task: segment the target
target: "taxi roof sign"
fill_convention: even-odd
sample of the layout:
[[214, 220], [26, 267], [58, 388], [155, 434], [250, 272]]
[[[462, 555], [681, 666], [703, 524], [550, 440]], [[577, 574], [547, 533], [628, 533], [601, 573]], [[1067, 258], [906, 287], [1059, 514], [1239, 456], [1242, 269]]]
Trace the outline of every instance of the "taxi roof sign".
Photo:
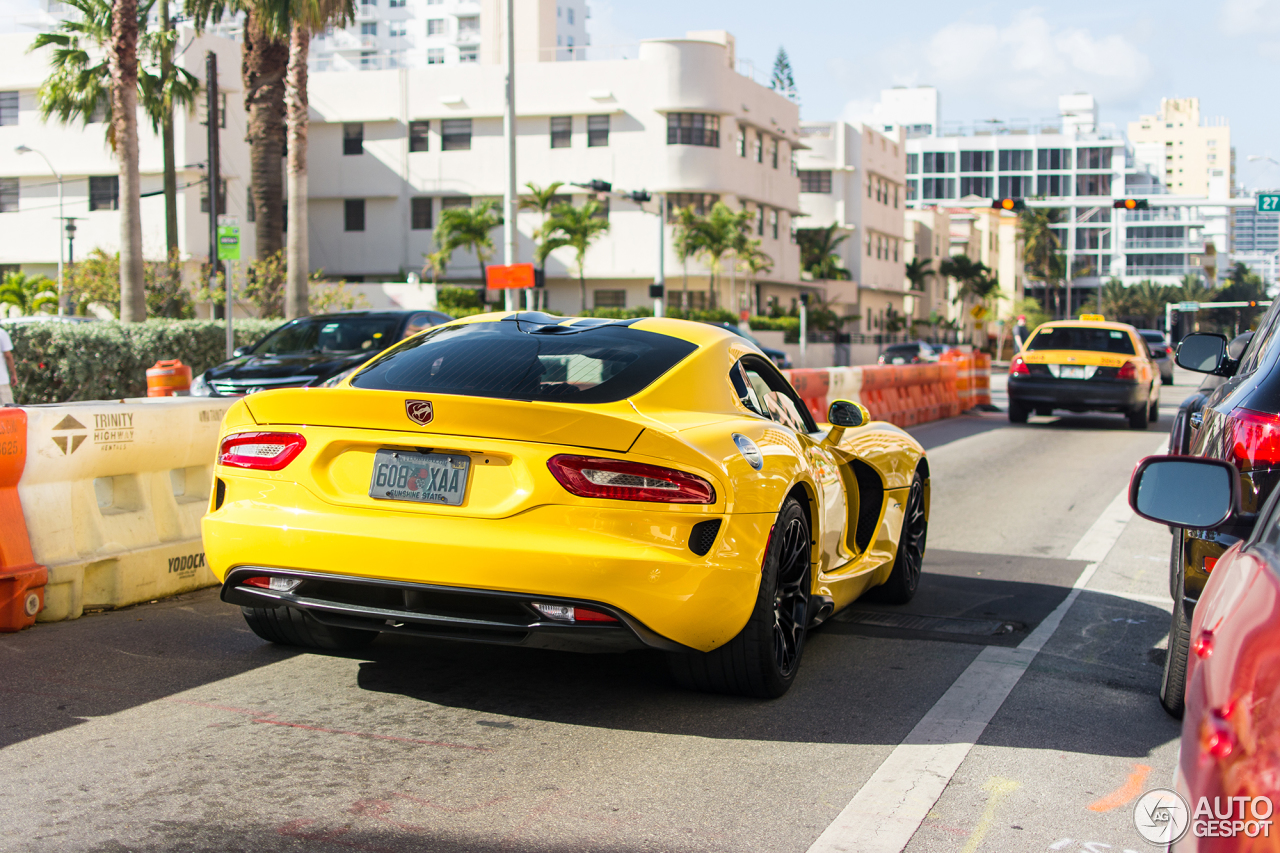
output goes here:
[[1104, 315], [1098, 314], [1082, 314], [1079, 319], [1084, 322], [1105, 322], [1105, 318]]

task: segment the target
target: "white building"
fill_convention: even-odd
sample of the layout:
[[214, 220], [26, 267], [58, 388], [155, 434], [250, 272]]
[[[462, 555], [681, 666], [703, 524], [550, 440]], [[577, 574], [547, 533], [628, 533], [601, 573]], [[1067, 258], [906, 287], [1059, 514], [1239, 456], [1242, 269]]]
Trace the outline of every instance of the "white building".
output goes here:
[[[335, 28], [312, 40], [312, 65], [315, 70], [368, 70], [462, 64], [501, 64], [505, 47], [500, 34], [505, 28], [505, 4], [495, 0], [357, 0], [355, 20], [347, 27]], [[522, 0], [515, 6], [517, 63], [586, 59], [588, 7], [585, 0]]]
[[[687, 205], [706, 211], [718, 200], [753, 213], [753, 233], [774, 264], [752, 284], [727, 263], [719, 285], [712, 292], [704, 263], [689, 259], [689, 304], [754, 309], [774, 295], [791, 300], [800, 286], [799, 251], [790, 234], [799, 208], [799, 184], [792, 168], [792, 153], [801, 147], [797, 104], [735, 71], [732, 36], [722, 32], [642, 42], [636, 60], [519, 63], [517, 70], [518, 184], [564, 182], [563, 194], [581, 202], [587, 191], [574, 185], [602, 179], [621, 191], [645, 190], [665, 195], [669, 211]], [[310, 79], [312, 118], [309, 150], [311, 259], [313, 267], [349, 281], [399, 281], [423, 267], [425, 254], [434, 250], [433, 229], [443, 208], [502, 196], [506, 178], [503, 132], [503, 68], [499, 65], [477, 63], [379, 71], [314, 73]], [[658, 263], [657, 201], [641, 206], [615, 195], [609, 201], [610, 230], [586, 254], [587, 308], [645, 306]], [[579, 311], [582, 302], [572, 250], [560, 249], [547, 264], [549, 308], [564, 312]], [[669, 304], [679, 305], [686, 279], [667, 224], [665, 266]], [[450, 280], [479, 282], [477, 259], [458, 251], [447, 269]], [[532, 260], [531, 232], [540, 224], [538, 214], [524, 213], [519, 218], [519, 261]], [[493, 234], [496, 247], [504, 245], [500, 229]]]
[[910, 317], [914, 312], [914, 298], [905, 285], [904, 217], [906, 205], [905, 184], [906, 155], [899, 132], [889, 136], [867, 125], [838, 122], [804, 122], [801, 129], [808, 148], [797, 153], [797, 166], [801, 183], [800, 205], [806, 217], [798, 226], [806, 229], [836, 226], [845, 239], [836, 250], [853, 280], [822, 282], [827, 300], [839, 303], [838, 313], [861, 317], [857, 324], [846, 329], [871, 334], [892, 330], [896, 318]]
[[[41, 121], [35, 92], [48, 74], [49, 49], [28, 53], [32, 34], [3, 34], [0, 41], [0, 108], [0, 271], [16, 270], [56, 278], [60, 246], [80, 260], [97, 247], [115, 255], [120, 245], [118, 163], [105, 138], [106, 126], [101, 122], [65, 125]], [[218, 58], [220, 90], [226, 95], [221, 138], [221, 164], [226, 213], [240, 217], [244, 258], [251, 259], [255, 236], [247, 205], [249, 162], [240, 72], [240, 45], [215, 35], [198, 37], [187, 27], [179, 30], [179, 43], [189, 45], [176, 61], [203, 81], [206, 51], [213, 50]], [[209, 246], [208, 209], [204, 167], [207, 162], [207, 137], [200, 110], [177, 113], [175, 124], [180, 252], [192, 278], [207, 259]], [[141, 204], [144, 257], [161, 261], [165, 255], [163, 159], [160, 139], [139, 109]], [[74, 244], [67, 244], [60, 216], [75, 219]], [[58, 200], [58, 181], [53, 169], [61, 176], [63, 195], [61, 215]], [[20, 145], [33, 152], [17, 154]]]

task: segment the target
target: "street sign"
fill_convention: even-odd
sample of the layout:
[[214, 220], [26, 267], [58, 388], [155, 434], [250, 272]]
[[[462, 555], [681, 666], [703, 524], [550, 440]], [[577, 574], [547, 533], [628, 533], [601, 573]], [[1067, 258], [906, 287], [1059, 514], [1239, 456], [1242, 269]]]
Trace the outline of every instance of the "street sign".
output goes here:
[[1176, 310], [1183, 312], [1199, 311], [1199, 303], [1194, 301], [1185, 301], [1177, 304], [1176, 306]]
[[1280, 212], [1280, 194], [1259, 194], [1257, 197], [1257, 212]]
[[535, 274], [534, 265], [530, 263], [519, 263], [508, 265], [490, 265], [486, 267], [486, 284], [489, 289], [530, 288], [535, 285]]
[[237, 217], [219, 215], [217, 229], [217, 256], [219, 260], [237, 260], [241, 259], [240, 246], [240, 231]]

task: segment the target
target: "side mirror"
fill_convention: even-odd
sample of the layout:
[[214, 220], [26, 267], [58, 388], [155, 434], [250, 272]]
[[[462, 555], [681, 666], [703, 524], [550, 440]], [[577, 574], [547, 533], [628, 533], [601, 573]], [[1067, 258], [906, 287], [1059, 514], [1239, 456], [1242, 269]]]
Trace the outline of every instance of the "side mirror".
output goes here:
[[823, 443], [829, 445], [837, 445], [846, 429], [862, 426], [871, 420], [868, 410], [862, 404], [842, 399], [837, 399], [831, 403], [828, 412], [828, 421], [832, 427]]
[[248, 346], [234, 348], [232, 356], [234, 358], [238, 358], [243, 356], [250, 352], [252, 348]]
[[1184, 338], [1178, 346], [1175, 362], [1182, 367], [1193, 371], [1214, 374], [1219, 372], [1229, 359], [1227, 351], [1227, 339], [1220, 334], [1194, 333]]
[[1153, 456], [1140, 461], [1132, 475], [1129, 492], [1130, 507], [1141, 517], [1164, 524], [1193, 529], [1212, 529], [1222, 526], [1236, 513], [1239, 506], [1239, 472], [1231, 463], [1215, 459], [1181, 456]]

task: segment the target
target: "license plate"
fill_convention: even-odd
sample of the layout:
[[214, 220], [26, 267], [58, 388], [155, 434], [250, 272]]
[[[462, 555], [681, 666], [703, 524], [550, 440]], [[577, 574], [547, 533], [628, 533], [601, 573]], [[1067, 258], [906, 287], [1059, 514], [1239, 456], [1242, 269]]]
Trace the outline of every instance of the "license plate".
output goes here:
[[456, 506], [461, 505], [466, 489], [471, 457], [465, 455], [396, 451], [383, 449], [376, 451], [369, 494], [372, 498], [442, 504]]
[[1060, 369], [1060, 377], [1068, 379], [1085, 379], [1085, 367], [1081, 366], [1062, 366]]

